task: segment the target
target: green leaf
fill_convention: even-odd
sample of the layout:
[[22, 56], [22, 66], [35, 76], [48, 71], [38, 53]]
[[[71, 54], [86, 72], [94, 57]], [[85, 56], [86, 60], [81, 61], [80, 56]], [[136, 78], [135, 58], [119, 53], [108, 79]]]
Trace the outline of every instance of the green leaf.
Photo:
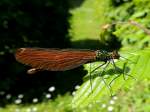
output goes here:
[[80, 40], [85, 40], [89, 39], [98, 40], [100, 39], [99, 35], [101, 30], [101, 27], [105, 24], [103, 23], [108, 23], [109, 20], [110, 22], [110, 18], [108, 18], [110, 10], [111, 10], [110, 1], [108, 0], [90, 0], [85, 0], [81, 6], [81, 7], [74, 9], [70, 10], [70, 12], [73, 16], [71, 17], [69, 21], [70, 21], [71, 29], [69, 30], [69, 34], [72, 38], [71, 39], [72, 42]]
[[[101, 74], [102, 68], [98, 69], [94, 74], [93, 72], [91, 78], [89, 74], [87, 74], [84, 78], [84, 82], [81, 86], [79, 90], [77, 90], [72, 102], [72, 106], [75, 107], [84, 107], [92, 103], [98, 102], [102, 102], [105, 98], [111, 95], [110, 93], [110, 89], [108, 86], [112, 80], [111, 86], [111, 91], [113, 95], [118, 93], [121, 90], [119, 89], [123, 89], [126, 91], [130, 91], [131, 88], [134, 88], [135, 84], [136, 84], [142, 80], [143, 82], [143, 80], [147, 82], [150, 80], [150, 76], [149, 75], [150, 71], [149, 66], [150, 68], [150, 48], [142, 50], [136, 52], [132, 51], [129, 54], [129, 50], [128, 52], [120, 52], [121, 56], [122, 56], [128, 59], [120, 59], [116, 62], [115, 63], [117, 67], [115, 70], [112, 64], [109, 65], [101, 77], [97, 76]], [[94, 69], [97, 65], [101, 64], [97, 62], [92, 64], [92, 69]], [[90, 73], [90, 68], [88, 63], [86, 66]], [[117, 75], [119, 77], [115, 79], [116, 80], [113, 80]], [[101, 79], [104, 79], [106, 83], [105, 85], [104, 81]], [[90, 77], [91, 79], [91, 84], [90, 82]], [[124, 78], [125, 76], [125, 80]]]

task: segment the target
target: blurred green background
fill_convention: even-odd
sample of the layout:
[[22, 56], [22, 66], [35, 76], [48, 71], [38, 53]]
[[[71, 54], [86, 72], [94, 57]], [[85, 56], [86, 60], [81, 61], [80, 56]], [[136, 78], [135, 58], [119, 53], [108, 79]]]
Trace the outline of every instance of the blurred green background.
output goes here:
[[[150, 66], [149, 55], [150, 36], [143, 28], [150, 29], [150, 0], [54, 0], [46, 0], [42, 1], [38, 0], [21, 0], [23, 1], [15, 0], [0, 0], [0, 71], [0, 112], [68, 112], [76, 111], [79, 112], [97, 112], [101, 111], [130, 112], [146, 112], [150, 111], [150, 85], [149, 80], [150, 78], [149, 73], [150, 71], [148, 67]], [[14, 54], [16, 49], [21, 47], [31, 47], [54, 48], [73, 48], [100, 49], [110, 51], [117, 49], [130, 59], [134, 56], [129, 56], [128, 52], [138, 51], [141, 56], [141, 60], [147, 60], [142, 62], [138, 60], [138, 68], [130, 67], [135, 70], [130, 74], [132, 75], [137, 74], [139, 68], [145, 64], [145, 67], [141, 70], [140, 75], [144, 74], [142, 78], [140, 78], [136, 81], [132, 80], [124, 84], [124, 86], [128, 85], [128, 87], [118, 87], [114, 85], [111, 87], [116, 90], [117, 96], [110, 98], [107, 90], [101, 90], [106, 96], [101, 95], [94, 97], [89, 96], [90, 100], [86, 101], [84, 97], [83, 99], [77, 96], [83, 95], [81, 92], [86, 84], [83, 77], [88, 74], [89, 68], [84, 66], [71, 70], [63, 72], [56, 72], [44, 71], [31, 75], [27, 74], [26, 71], [31, 67], [18, 63], [15, 59]], [[128, 22], [132, 20], [139, 24], [139, 27]], [[104, 28], [107, 24], [111, 24], [116, 23], [105, 29]], [[82, 85], [79, 91], [77, 91], [78, 85]], [[99, 101], [96, 103], [89, 103], [94, 100]], [[123, 83], [118, 81], [116, 85], [120, 85]], [[83, 92], [87, 93], [90, 87]], [[117, 65], [121, 67], [123, 63]], [[136, 83], [131, 85], [131, 81]], [[83, 107], [79, 107], [78, 105], [84, 105]], [[74, 94], [76, 90], [78, 94]], [[96, 82], [97, 85], [100, 82]], [[132, 86], [132, 88], [128, 88]], [[125, 23], [118, 23], [123, 22]]]

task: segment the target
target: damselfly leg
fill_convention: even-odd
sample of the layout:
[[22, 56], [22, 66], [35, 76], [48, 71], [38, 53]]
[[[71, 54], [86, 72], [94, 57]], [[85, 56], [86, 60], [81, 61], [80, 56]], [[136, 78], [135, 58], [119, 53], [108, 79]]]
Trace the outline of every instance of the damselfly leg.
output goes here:
[[[105, 62], [105, 63], [102, 64], [95, 68], [95, 69], [90, 72], [90, 84], [91, 84], [91, 89], [92, 89], [92, 82], [91, 82], [91, 79], [92, 78], [91, 75], [94, 72], [101, 67], [104, 66], [104, 67], [102, 71], [99, 75], [100, 78], [101, 78], [104, 83], [107, 87], [110, 92], [111, 96], [114, 96], [112, 94], [111, 86], [107, 84], [104, 78], [103, 78], [103, 74], [110, 63], [110, 61]], [[105, 65], [105, 66], [104, 65]]]
[[102, 64], [97, 67], [93, 70], [91, 72], [91, 62], [90, 65], [90, 72], [89, 76], [90, 74], [90, 80], [91, 90], [93, 93], [92, 89], [93, 91], [92, 86], [92, 75], [91, 74], [98, 69], [107, 63], [108, 62], [106, 62]]
[[[117, 70], [119, 74], [110, 81], [109, 85], [111, 86], [112, 83], [118, 78], [122, 75], [123, 75], [123, 79], [126, 80], [126, 76], [128, 76], [135, 80], [137, 79], [133, 77], [133, 76], [126, 73], [126, 67], [127, 63], [124, 63], [123, 65], [123, 69], [119, 69], [115, 64], [113, 59], [112, 62], [112, 63], [115, 69], [116, 72]], [[125, 57], [124, 59], [126, 59]]]

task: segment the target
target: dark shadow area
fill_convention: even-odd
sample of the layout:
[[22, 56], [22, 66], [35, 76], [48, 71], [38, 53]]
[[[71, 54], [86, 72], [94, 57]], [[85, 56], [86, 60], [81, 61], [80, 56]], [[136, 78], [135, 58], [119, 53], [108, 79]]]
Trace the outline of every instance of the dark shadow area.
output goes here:
[[108, 41], [104, 43], [103, 43], [98, 40], [92, 40], [88, 39], [90, 40], [77, 41], [72, 43], [72, 46], [75, 48], [88, 49], [99, 50], [103, 49], [102, 50], [110, 51], [117, 50], [121, 47], [121, 44], [119, 40], [118, 41], [116, 37], [112, 37], [112, 41]]
[[99, 35], [100, 40], [95, 40], [89, 39], [77, 41], [71, 43], [71, 45], [75, 48], [91, 49], [92, 48], [94, 50], [104, 50], [108, 51], [119, 50], [121, 47], [121, 41], [119, 40], [118, 39], [112, 32], [116, 31], [115, 30], [115, 25], [112, 25], [109, 29], [105, 30], [102, 30]]
[[131, 2], [133, 0], [112, 0], [112, 2], [113, 6], [117, 7], [128, 2]]
[[[45, 71], [39, 72], [33, 75], [28, 75], [26, 72], [29, 67], [19, 63], [15, 59], [14, 54], [16, 49], [22, 47], [32, 47], [55, 48], [71, 48], [70, 38], [68, 35], [68, 30], [70, 27], [68, 22], [68, 18], [72, 15], [69, 14], [69, 8], [74, 8], [79, 6], [82, 4], [83, 0], [72, 1], [68, 0], [57, 0], [53, 1], [49, 0], [40, 1], [30, 0], [23, 0], [21, 1], [17, 0], [12, 2], [11, 0], [1, 0], [0, 3], [0, 62], [0, 66], [1, 70], [0, 75], [0, 107], [8, 105], [6, 104], [14, 103], [17, 98], [18, 100], [18, 95], [21, 94], [25, 97], [22, 98], [22, 104], [33, 103], [33, 98], [38, 98], [38, 102], [45, 100], [45, 94], [50, 93], [53, 99], [59, 94], [64, 94], [68, 92], [72, 92], [74, 90], [74, 86], [82, 83], [82, 78], [87, 72], [83, 70], [83, 66], [76, 69], [64, 72], [51, 72]], [[50, 86], [54, 86], [56, 90], [51, 93], [48, 90]]]
[[68, 0], [70, 8], [73, 8], [80, 7], [85, 0]]

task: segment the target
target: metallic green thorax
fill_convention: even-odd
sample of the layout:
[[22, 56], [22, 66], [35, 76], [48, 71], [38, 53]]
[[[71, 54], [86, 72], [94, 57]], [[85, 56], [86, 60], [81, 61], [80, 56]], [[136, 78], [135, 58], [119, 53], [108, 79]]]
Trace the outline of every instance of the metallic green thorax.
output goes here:
[[96, 53], [96, 60], [98, 61], [102, 61], [106, 62], [112, 59], [119, 59], [120, 56], [117, 51], [110, 52], [97, 50]]

